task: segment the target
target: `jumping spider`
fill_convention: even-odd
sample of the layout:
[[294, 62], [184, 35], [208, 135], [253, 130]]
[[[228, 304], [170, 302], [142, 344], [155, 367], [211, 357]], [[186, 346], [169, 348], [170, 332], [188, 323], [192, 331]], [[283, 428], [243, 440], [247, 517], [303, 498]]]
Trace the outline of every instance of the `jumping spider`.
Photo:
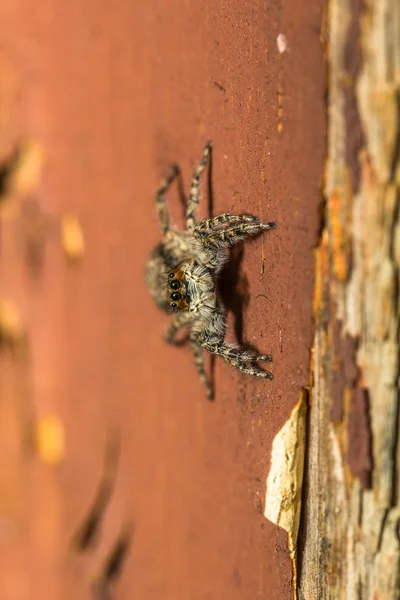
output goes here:
[[275, 223], [262, 223], [257, 216], [242, 214], [222, 214], [213, 218], [197, 221], [195, 217], [199, 201], [200, 178], [208, 161], [212, 145], [210, 140], [204, 148], [203, 156], [194, 173], [191, 184], [189, 199], [186, 210], [186, 230], [181, 232], [171, 229], [169, 215], [164, 196], [167, 190], [179, 172], [178, 166], [174, 166], [169, 175], [162, 183], [157, 193], [156, 201], [162, 236], [162, 240], [152, 252], [146, 267], [146, 283], [155, 302], [160, 309], [173, 316], [164, 338], [166, 342], [177, 345], [176, 334], [181, 327], [188, 327], [190, 331], [190, 341], [196, 367], [201, 380], [206, 388], [208, 398], [212, 399], [213, 393], [211, 385], [205, 373], [202, 350], [221, 357], [242, 372], [259, 377], [272, 379], [273, 375], [268, 371], [261, 369], [257, 363], [261, 361], [271, 361], [272, 357], [225, 343], [226, 324], [225, 312], [217, 292], [217, 280], [228, 259], [228, 248], [241, 241], [275, 227]]

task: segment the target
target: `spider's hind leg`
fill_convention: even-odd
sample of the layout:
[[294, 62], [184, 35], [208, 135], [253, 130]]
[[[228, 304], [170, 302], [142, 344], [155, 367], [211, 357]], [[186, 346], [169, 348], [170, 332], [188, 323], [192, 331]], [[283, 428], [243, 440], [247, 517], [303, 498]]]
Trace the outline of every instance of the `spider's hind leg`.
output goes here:
[[169, 225], [170, 221], [168, 209], [166, 205], [165, 198], [164, 196], [166, 192], [179, 173], [179, 168], [177, 165], [173, 165], [171, 169], [170, 173], [162, 182], [156, 194], [156, 202], [160, 226], [163, 236], [169, 231]]
[[204, 149], [203, 156], [196, 169], [192, 178], [189, 199], [186, 214], [186, 227], [188, 231], [192, 232], [195, 225], [195, 215], [199, 202], [199, 196], [200, 178], [207, 164], [210, 154], [212, 146], [212, 142], [208, 141]]

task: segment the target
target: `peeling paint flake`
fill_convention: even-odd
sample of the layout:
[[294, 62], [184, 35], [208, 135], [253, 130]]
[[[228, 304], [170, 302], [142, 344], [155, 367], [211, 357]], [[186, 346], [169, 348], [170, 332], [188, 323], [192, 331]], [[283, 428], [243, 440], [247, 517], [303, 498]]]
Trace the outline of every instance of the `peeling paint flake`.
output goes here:
[[289, 418], [274, 438], [272, 448], [270, 469], [267, 480], [264, 516], [273, 523], [283, 528], [288, 534], [288, 545], [293, 567], [293, 586], [296, 591], [296, 547], [301, 508], [304, 459], [306, 439], [306, 422], [308, 393], [303, 389], [300, 399], [294, 408]]
[[288, 44], [286, 36], [282, 33], [280, 33], [277, 37], [277, 46], [278, 50], [281, 54], [283, 53], [287, 50], [288, 46]]

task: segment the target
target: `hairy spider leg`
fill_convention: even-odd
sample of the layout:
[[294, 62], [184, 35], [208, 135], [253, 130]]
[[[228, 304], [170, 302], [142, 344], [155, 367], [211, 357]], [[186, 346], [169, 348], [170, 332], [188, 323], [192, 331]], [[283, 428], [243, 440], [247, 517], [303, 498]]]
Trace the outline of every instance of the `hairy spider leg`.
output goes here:
[[272, 362], [272, 355], [269, 354], [267, 355], [260, 354], [254, 350], [241, 348], [239, 349], [228, 345], [229, 352], [232, 357], [244, 363], [265, 361]]
[[205, 372], [204, 365], [203, 349], [200, 344], [193, 340], [191, 340], [191, 346], [193, 353], [195, 365], [200, 379], [205, 387], [207, 396], [211, 401], [214, 396], [212, 386]]
[[211, 344], [214, 346], [223, 347], [225, 355], [239, 362], [244, 363], [264, 361], [272, 361], [272, 354], [264, 355], [250, 349], [239, 348], [229, 345], [224, 342], [221, 343], [209, 341], [205, 343]]
[[181, 311], [173, 316], [172, 320], [169, 324], [165, 334], [164, 338], [166, 342], [172, 345], [178, 345], [181, 343], [175, 340], [175, 336], [179, 329], [188, 325], [193, 321], [193, 316], [191, 312], [185, 311]]
[[195, 229], [196, 232], [205, 232], [200, 234], [205, 236], [206, 230], [213, 230], [221, 225], [228, 224], [233, 224], [246, 222], [251, 223], [260, 223], [259, 217], [252, 215], [242, 214], [242, 215], [226, 213], [222, 214], [209, 219], [205, 219], [196, 224]]
[[209, 140], [205, 146], [202, 158], [197, 167], [192, 178], [189, 199], [186, 214], [186, 228], [189, 232], [193, 231], [195, 223], [195, 215], [199, 202], [199, 196], [200, 178], [207, 164], [212, 146], [212, 142]]
[[171, 169], [170, 173], [162, 182], [157, 192], [156, 197], [156, 202], [160, 226], [163, 236], [169, 231], [170, 225], [170, 221], [169, 214], [164, 195], [172, 183], [179, 173], [179, 168], [177, 165], [173, 165]]
[[242, 222], [238, 222], [234, 227], [219, 230], [215, 230], [209, 233], [203, 238], [205, 242], [221, 242], [227, 246], [231, 246], [250, 237], [256, 236], [262, 232], [275, 228], [275, 223], [267, 223], [259, 222], [249, 223], [247, 220]]
[[222, 357], [227, 362], [244, 373], [258, 377], [269, 379], [273, 379], [273, 375], [268, 371], [263, 370], [258, 365], [252, 364], [248, 364], [262, 360], [271, 360], [271, 355], [259, 355], [256, 353], [251, 351], [251, 358], [249, 359], [249, 351], [235, 348], [225, 343], [218, 344], [205, 341], [200, 342], [202, 347], [208, 352]]

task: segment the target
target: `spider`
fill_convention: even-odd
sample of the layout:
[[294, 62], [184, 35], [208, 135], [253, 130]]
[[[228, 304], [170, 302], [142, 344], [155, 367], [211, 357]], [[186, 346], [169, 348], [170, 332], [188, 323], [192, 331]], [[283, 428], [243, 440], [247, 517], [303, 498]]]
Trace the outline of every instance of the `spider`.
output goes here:
[[181, 344], [175, 336], [181, 327], [187, 327], [191, 333], [189, 337], [196, 367], [209, 399], [213, 399], [213, 390], [204, 370], [203, 350], [221, 357], [241, 372], [258, 377], [272, 379], [274, 375], [258, 366], [258, 362], [272, 360], [272, 356], [258, 353], [252, 350], [234, 346], [225, 342], [226, 326], [225, 311], [218, 294], [217, 281], [223, 267], [227, 263], [229, 247], [248, 238], [276, 227], [274, 222], [263, 223], [257, 216], [245, 214], [233, 214], [225, 213], [210, 219], [196, 221], [196, 213], [199, 203], [199, 190], [201, 176], [207, 164], [213, 143], [209, 141], [205, 146], [202, 158], [195, 171], [192, 179], [189, 198], [186, 209], [186, 230], [176, 231], [170, 227], [170, 219], [165, 200], [165, 193], [179, 173], [179, 168], [174, 164], [169, 175], [162, 183], [156, 195], [156, 202], [162, 237], [162, 241], [153, 250], [146, 266], [145, 278], [151, 295], [158, 307], [172, 317], [165, 335], [165, 342], [175, 345]]

